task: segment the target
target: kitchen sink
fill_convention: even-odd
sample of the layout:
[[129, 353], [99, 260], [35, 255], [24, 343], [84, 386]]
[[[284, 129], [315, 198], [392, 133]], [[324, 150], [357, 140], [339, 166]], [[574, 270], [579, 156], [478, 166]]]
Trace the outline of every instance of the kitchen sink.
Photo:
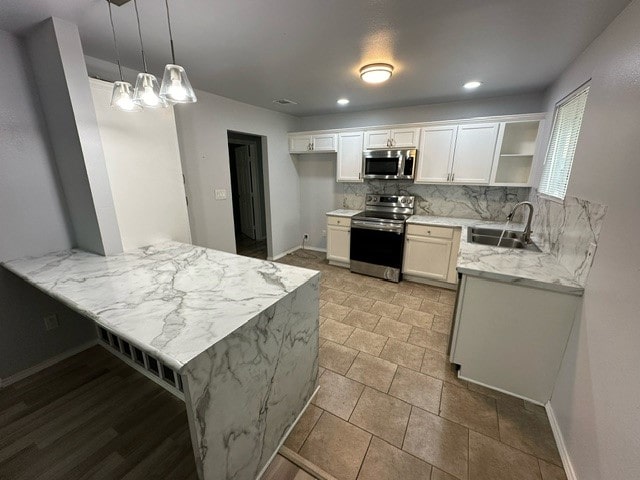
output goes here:
[[526, 242], [524, 232], [520, 231], [505, 230], [503, 235], [503, 229], [486, 228], [482, 227], [469, 227], [467, 234], [467, 242], [492, 246], [496, 246], [515, 249], [521, 249], [538, 252], [542, 251], [534, 244]]

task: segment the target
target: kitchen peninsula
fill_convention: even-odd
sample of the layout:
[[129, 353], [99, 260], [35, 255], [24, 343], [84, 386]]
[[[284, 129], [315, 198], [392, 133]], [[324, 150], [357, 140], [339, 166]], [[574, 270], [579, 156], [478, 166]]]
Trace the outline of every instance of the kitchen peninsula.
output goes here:
[[191, 436], [199, 475], [202, 479], [256, 479], [314, 394], [318, 369], [319, 272], [263, 261], [176, 242], [168, 242], [106, 257], [79, 250], [71, 250], [6, 262], [5, 267], [41, 290], [93, 320], [109, 339], [116, 339], [122, 353], [136, 360], [136, 352], [142, 352], [146, 368], [153, 363], [159, 379], [165, 380], [176, 372], [175, 388], [184, 392]]

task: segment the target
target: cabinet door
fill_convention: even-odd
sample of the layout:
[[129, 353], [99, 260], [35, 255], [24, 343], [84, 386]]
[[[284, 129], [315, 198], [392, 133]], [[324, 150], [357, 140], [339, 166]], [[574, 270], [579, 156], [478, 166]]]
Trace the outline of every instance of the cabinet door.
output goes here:
[[458, 129], [453, 163], [452, 178], [453, 183], [470, 184], [489, 184], [498, 131], [498, 122], [489, 124], [480, 124], [460, 125]]
[[420, 134], [420, 130], [416, 128], [408, 128], [406, 129], [395, 129], [390, 131], [391, 146], [395, 148], [414, 148], [418, 146], [418, 142]]
[[315, 152], [336, 152], [337, 148], [337, 134], [324, 134], [322, 135], [314, 135], [312, 138], [312, 150]]
[[403, 273], [434, 279], [441, 281], [447, 281], [452, 245], [452, 241], [443, 239], [409, 235], [407, 235], [405, 241], [405, 246], [403, 268]]
[[308, 153], [310, 150], [310, 146], [312, 142], [312, 137], [309, 135], [293, 135], [289, 137], [289, 149], [290, 153]]
[[456, 137], [458, 126], [452, 126], [430, 127], [422, 129], [420, 145], [418, 152], [419, 159], [418, 160], [415, 183], [443, 183], [448, 182], [453, 162]]
[[339, 133], [338, 140], [337, 169], [337, 182], [362, 182], [363, 144], [363, 132]]
[[330, 260], [346, 263], [350, 263], [350, 227], [328, 225], [327, 230], [327, 259]]
[[376, 130], [374, 131], [369, 131], [365, 132], [365, 149], [385, 149], [390, 147], [390, 130]]

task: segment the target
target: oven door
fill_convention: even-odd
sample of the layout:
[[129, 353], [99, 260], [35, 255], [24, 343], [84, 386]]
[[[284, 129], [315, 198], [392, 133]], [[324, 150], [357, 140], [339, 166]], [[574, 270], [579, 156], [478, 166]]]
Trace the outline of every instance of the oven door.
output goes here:
[[404, 225], [393, 224], [371, 221], [352, 220], [351, 227], [350, 260], [351, 271], [378, 277], [397, 282], [400, 280], [403, 256], [404, 238]]

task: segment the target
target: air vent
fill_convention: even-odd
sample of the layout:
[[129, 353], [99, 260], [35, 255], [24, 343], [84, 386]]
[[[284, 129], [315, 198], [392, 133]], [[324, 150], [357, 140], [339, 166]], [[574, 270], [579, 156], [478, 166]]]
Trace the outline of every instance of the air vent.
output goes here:
[[287, 99], [277, 99], [272, 102], [281, 105], [297, 105], [298, 103], [294, 101]]

